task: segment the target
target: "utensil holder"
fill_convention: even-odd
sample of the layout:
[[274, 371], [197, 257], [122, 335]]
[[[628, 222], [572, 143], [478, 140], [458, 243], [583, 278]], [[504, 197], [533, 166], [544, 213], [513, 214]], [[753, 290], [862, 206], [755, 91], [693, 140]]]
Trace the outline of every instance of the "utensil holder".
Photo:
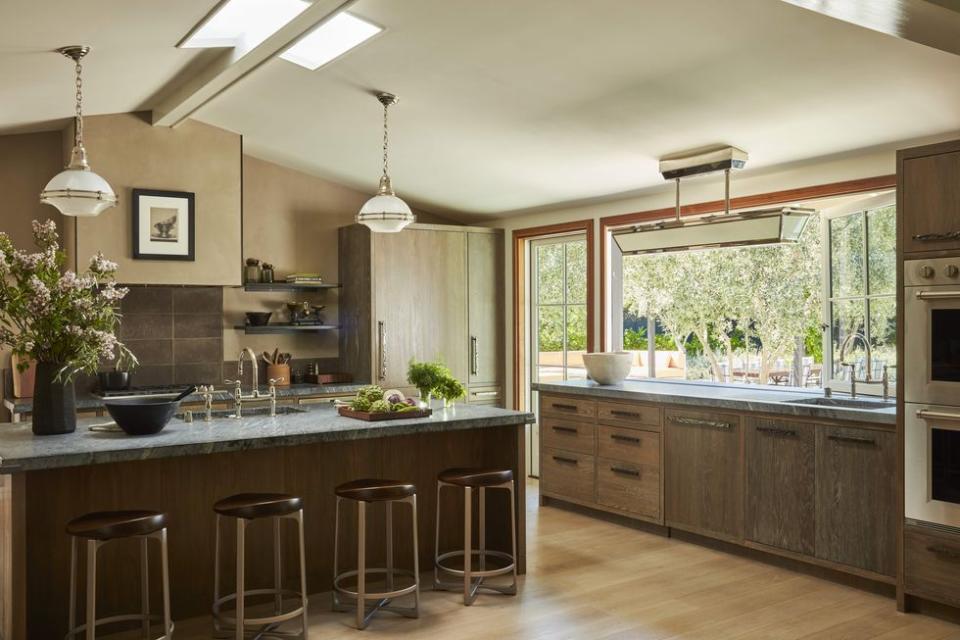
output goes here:
[[268, 364], [266, 370], [266, 376], [267, 380], [273, 379], [276, 380], [275, 386], [279, 387], [286, 387], [290, 386], [291, 375], [290, 364]]

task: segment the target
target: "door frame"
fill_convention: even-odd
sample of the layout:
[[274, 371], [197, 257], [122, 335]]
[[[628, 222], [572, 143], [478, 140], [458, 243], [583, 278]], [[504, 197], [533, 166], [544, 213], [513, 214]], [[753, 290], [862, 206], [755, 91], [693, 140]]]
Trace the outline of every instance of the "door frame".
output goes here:
[[526, 260], [530, 241], [541, 238], [582, 233], [586, 234], [587, 292], [587, 352], [594, 352], [594, 314], [595, 310], [594, 283], [595, 254], [594, 219], [587, 219], [571, 222], [512, 230], [513, 258], [513, 293], [512, 308], [513, 330], [513, 408], [517, 410], [531, 410], [523, 405], [526, 396], [522, 392], [524, 382], [523, 378], [527, 336], [526, 317], [526, 306], [528, 295], [526, 273]]

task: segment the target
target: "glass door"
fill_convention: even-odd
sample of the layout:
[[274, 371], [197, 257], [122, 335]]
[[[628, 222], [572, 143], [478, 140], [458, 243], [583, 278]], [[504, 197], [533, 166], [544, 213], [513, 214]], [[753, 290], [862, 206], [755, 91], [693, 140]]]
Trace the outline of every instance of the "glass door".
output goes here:
[[[529, 268], [528, 341], [530, 382], [556, 382], [570, 380], [587, 379], [582, 357], [587, 348], [587, 256], [586, 235], [581, 233], [533, 240], [529, 244]], [[539, 424], [534, 424], [529, 450], [531, 475], [539, 476]], [[528, 406], [537, 414], [539, 406], [537, 394], [527, 384]]]

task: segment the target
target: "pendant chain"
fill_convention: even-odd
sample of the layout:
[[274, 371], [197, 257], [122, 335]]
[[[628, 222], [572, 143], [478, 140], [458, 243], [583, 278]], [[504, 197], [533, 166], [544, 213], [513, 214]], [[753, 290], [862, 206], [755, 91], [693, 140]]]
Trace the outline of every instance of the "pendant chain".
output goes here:
[[82, 120], [82, 66], [79, 58], [77, 58], [75, 65], [76, 80], [75, 81], [76, 92], [75, 119], [75, 146], [82, 146], [83, 121]]
[[384, 104], [384, 116], [383, 139], [383, 176], [388, 177], [388, 106]]

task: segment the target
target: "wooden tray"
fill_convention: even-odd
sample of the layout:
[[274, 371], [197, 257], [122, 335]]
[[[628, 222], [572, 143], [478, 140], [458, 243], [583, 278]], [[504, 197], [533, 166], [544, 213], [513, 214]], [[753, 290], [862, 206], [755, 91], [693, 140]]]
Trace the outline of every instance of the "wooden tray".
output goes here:
[[346, 406], [339, 406], [338, 411], [341, 416], [367, 421], [376, 421], [420, 418], [432, 415], [432, 409], [421, 409], [413, 411], [399, 412], [384, 412], [376, 413], [356, 411]]

